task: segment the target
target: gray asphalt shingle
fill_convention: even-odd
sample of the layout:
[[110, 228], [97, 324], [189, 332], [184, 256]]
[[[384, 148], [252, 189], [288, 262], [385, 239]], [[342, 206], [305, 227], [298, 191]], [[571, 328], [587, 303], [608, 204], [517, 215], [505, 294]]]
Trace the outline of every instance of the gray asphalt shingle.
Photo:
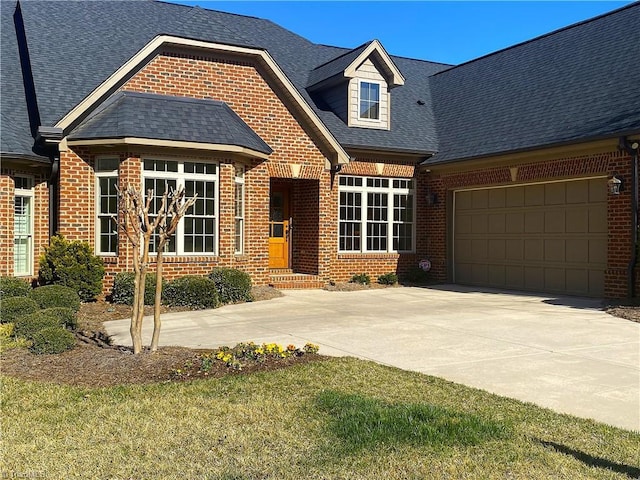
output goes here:
[[371, 42], [370, 41], [346, 53], [342, 53], [337, 57], [313, 69], [309, 74], [307, 86], [311, 87], [323, 81], [340, 74], [364, 51]]
[[[449, 65], [391, 56], [407, 81], [391, 91], [391, 130], [379, 130], [348, 127], [317, 95], [308, 93], [306, 86], [332, 76], [362, 48], [348, 49], [314, 44], [268, 20], [155, 1], [80, 2], [35, 0], [21, 3], [40, 120], [32, 114], [32, 122], [51, 127], [159, 33], [226, 44], [266, 49], [337, 140], [345, 147], [418, 153], [424, 155], [437, 151], [431, 162], [447, 162], [468, 158], [640, 131], [640, 116], [637, 104], [640, 63], [632, 60], [640, 57], [640, 6], [639, 2], [598, 18], [559, 31], [453, 68]], [[25, 91], [13, 19], [14, 1], [2, 1], [2, 53], [1, 57], [2, 98], [1, 151], [32, 156], [34, 140], [25, 101]]]
[[640, 3], [464, 64], [429, 78], [439, 139], [438, 154], [426, 162], [433, 164], [570, 142], [640, 132], [640, 17]]
[[272, 149], [226, 104], [219, 101], [130, 92], [118, 92], [97, 109], [70, 133], [69, 140], [78, 140], [133, 137], [141, 138], [205, 143], [245, 147], [266, 154], [272, 153]]

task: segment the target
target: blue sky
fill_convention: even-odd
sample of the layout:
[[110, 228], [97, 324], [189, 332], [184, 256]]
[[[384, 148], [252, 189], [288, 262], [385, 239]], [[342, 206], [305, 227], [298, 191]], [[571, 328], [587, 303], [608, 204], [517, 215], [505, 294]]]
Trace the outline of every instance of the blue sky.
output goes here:
[[374, 38], [379, 39], [390, 54], [446, 63], [458, 64], [612, 10], [630, 3], [630, 1], [497, 1], [493, 2], [471, 1], [325, 1], [321, 2], [281, 1], [169, 1], [268, 19], [314, 42], [345, 47], [355, 47]]

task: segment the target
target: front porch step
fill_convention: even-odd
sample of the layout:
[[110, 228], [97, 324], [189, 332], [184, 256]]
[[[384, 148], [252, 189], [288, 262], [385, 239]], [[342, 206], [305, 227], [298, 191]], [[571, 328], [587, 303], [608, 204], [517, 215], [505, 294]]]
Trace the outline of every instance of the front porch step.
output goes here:
[[325, 284], [318, 275], [313, 275], [294, 273], [287, 271], [280, 271], [276, 272], [272, 272], [270, 276], [270, 286], [279, 289], [312, 289], [323, 288]]

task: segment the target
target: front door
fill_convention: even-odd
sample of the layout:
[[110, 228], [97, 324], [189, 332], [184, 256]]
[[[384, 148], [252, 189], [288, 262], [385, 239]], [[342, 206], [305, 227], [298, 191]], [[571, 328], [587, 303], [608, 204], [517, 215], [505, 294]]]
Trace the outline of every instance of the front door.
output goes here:
[[285, 189], [280, 189], [274, 188], [271, 193], [270, 203], [269, 242], [269, 268], [278, 269], [285, 269], [289, 268], [289, 261], [290, 253], [289, 244], [290, 232], [289, 191]]

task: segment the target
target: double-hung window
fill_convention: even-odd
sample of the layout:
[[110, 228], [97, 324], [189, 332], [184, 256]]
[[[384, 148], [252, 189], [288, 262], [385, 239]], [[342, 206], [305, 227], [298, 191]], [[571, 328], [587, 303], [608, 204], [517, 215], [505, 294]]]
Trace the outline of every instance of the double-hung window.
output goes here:
[[380, 120], [380, 84], [364, 81], [360, 81], [359, 96], [359, 115], [360, 119], [375, 120]]
[[34, 205], [34, 179], [31, 177], [16, 176], [14, 179], [15, 183], [14, 200], [14, 275], [19, 276], [33, 275], [33, 229], [34, 217], [33, 213]]
[[[149, 190], [153, 190], [153, 197], [150, 208], [150, 221], [154, 220], [154, 213], [160, 209], [163, 195], [166, 190], [170, 195], [180, 187], [184, 187], [186, 198], [190, 198], [197, 194], [196, 202], [186, 213], [179, 223], [175, 234], [169, 240], [165, 246], [165, 253], [186, 254], [217, 254], [218, 223], [217, 219], [218, 175], [217, 164], [201, 162], [154, 159], [145, 159], [143, 163], [143, 172], [145, 196]], [[154, 235], [150, 248], [152, 252], [157, 251], [158, 236]], [[168, 217], [167, 223], [171, 222]]]
[[235, 199], [235, 230], [234, 234], [235, 244], [235, 254], [242, 254], [244, 251], [244, 226], [245, 204], [245, 171], [243, 166], [236, 166], [235, 171], [235, 183], [234, 181], [235, 191], [234, 195]]
[[413, 180], [370, 177], [341, 176], [339, 182], [339, 250], [345, 252], [408, 252], [414, 250], [414, 201]]
[[118, 209], [118, 191], [117, 193], [119, 158], [98, 158], [95, 165], [96, 183], [96, 251], [102, 255], [117, 255], [118, 233], [117, 221]]

